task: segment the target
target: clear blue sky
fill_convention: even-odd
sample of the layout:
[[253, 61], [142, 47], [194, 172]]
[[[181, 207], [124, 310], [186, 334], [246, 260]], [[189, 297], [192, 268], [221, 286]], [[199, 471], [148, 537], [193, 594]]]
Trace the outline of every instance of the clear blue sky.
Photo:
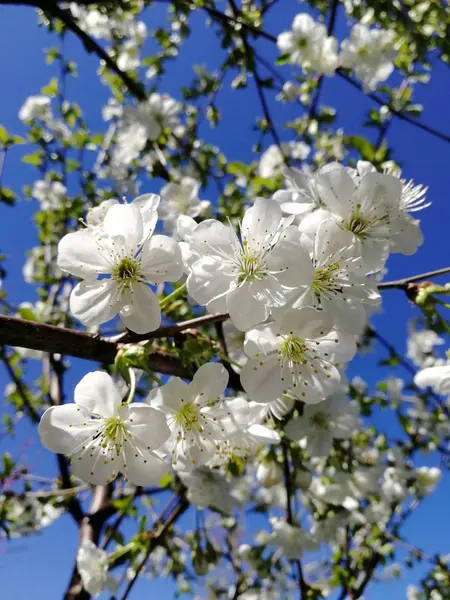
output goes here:
[[[388, 261], [390, 279], [449, 265], [450, 238], [448, 234], [450, 174], [448, 145], [401, 121], [396, 121], [390, 129], [389, 138], [396, 159], [404, 163], [404, 175], [430, 187], [429, 198], [434, 204], [421, 214], [425, 243], [413, 258], [395, 255]], [[0, 545], [0, 584], [5, 600], [51, 600], [60, 598], [70, 573], [76, 546], [76, 530], [69, 518], [65, 517], [36, 537]], [[31, 8], [0, 8], [0, 122], [10, 131], [23, 135], [25, 131], [16, 114], [27, 96], [38, 93], [54, 73], [46, 64], [42, 49], [54, 45], [55, 40], [36, 24], [36, 16]], [[217, 130], [204, 130], [206, 140], [219, 143], [230, 160], [250, 160], [254, 135], [249, 126], [261, 112], [251, 81], [248, 90], [236, 93], [230, 89], [228, 79], [218, 101], [224, 119]], [[7, 256], [8, 277], [4, 285], [13, 304], [35, 298], [34, 289], [23, 282], [21, 272], [26, 252], [35, 242], [36, 236], [31, 217], [34, 206], [23, 200], [13, 209], [0, 205], [0, 251]], [[426, 501], [404, 530], [409, 539], [430, 554], [437, 551], [450, 552], [450, 525], [448, 517], [449, 481], [448, 476], [440, 485], [437, 493]], [[180, 85], [191, 81], [193, 63], [202, 64], [211, 69], [219, 64], [222, 52], [212, 31], [204, 28], [204, 18], [196, 15], [193, 27], [194, 35], [182, 48], [179, 57], [168, 65], [168, 72], [160, 89], [177, 97]], [[68, 55], [79, 63], [79, 80], [69, 80], [68, 97], [79, 102], [92, 131], [105, 131], [101, 118], [101, 107], [109, 95], [96, 79], [97, 58], [86, 54], [69, 33], [66, 46]], [[346, 134], [358, 134], [371, 101], [336, 77], [325, 82], [322, 101], [336, 107]], [[447, 67], [435, 65], [430, 85], [417, 90], [415, 100], [425, 105], [423, 120], [450, 133], [448, 106], [450, 102], [449, 72]], [[385, 293], [383, 314], [375, 317], [374, 323], [400, 350], [404, 350], [408, 320], [417, 314], [400, 292], [393, 291]], [[53, 474], [54, 458], [41, 447], [34, 431], [28, 426], [20, 424], [15, 442], [3, 442], [0, 448], [26, 457], [37, 474]], [[21, 148], [17, 148], [8, 156], [2, 183], [18, 192], [23, 184], [31, 184], [36, 178], [35, 169], [20, 162]], [[377, 600], [383, 597], [404, 599], [406, 583], [414, 583], [421, 576], [418, 571], [406, 572], [402, 582], [376, 585], [366, 594], [367, 600]], [[270, 12], [267, 29], [274, 34], [288, 28], [294, 15], [302, 9], [294, 1], [281, 3]], [[388, 376], [389, 370], [379, 371], [376, 366], [379, 355], [371, 355], [363, 360], [357, 359], [350, 369], [351, 375], [359, 374], [373, 385], [378, 378]], [[134, 597], [139, 600], [154, 593], [163, 599], [173, 598], [173, 588], [164, 583], [142, 581], [136, 586]], [[277, 126], [298, 114], [299, 106], [271, 104]], [[93, 369], [93, 364], [75, 360], [69, 379], [72, 387], [83, 374]], [[150, 10], [151, 18], [146, 19], [149, 30], [155, 28], [163, 18], [165, 7]], [[260, 48], [267, 58], [274, 59], [277, 51], [268, 43], [260, 42]], [[160, 181], [147, 181], [142, 183], [142, 192], [158, 192]], [[0, 371], [0, 390], [7, 383], [6, 375]], [[202, 196], [214, 201], [213, 188]], [[192, 526], [192, 517], [188, 513], [185, 526]], [[283, 139], [291, 139], [289, 132], [281, 133]], [[338, 21], [338, 36], [344, 24]]]

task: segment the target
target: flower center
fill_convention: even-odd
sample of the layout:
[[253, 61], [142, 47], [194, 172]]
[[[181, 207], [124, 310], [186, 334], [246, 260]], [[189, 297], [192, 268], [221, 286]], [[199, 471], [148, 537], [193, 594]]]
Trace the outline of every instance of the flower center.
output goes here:
[[322, 412], [318, 412], [311, 418], [312, 422], [317, 428], [325, 430], [328, 430], [328, 420], [326, 414]]
[[303, 339], [290, 335], [285, 338], [282, 343], [279, 352], [283, 358], [294, 364], [306, 364], [307, 362], [306, 355], [305, 357], [306, 345]]
[[186, 404], [178, 411], [175, 417], [175, 421], [178, 427], [189, 430], [193, 428], [199, 428], [198, 422], [200, 409], [196, 404]]
[[358, 50], [358, 56], [362, 58], [366, 57], [368, 53], [368, 49], [367, 46], [361, 46]]
[[383, 225], [389, 222], [389, 216], [385, 214], [363, 215], [360, 211], [361, 206], [358, 204], [349, 221], [343, 224], [345, 229], [351, 232], [357, 237], [363, 240], [366, 239], [375, 231], [378, 226]]
[[128, 431], [127, 428], [123, 422], [120, 417], [109, 417], [106, 421], [103, 433], [103, 447], [105, 447], [109, 444], [115, 447], [117, 454], [120, 454], [120, 450], [124, 440], [127, 438]]
[[297, 45], [299, 49], [305, 49], [308, 44], [308, 40], [305, 38], [299, 38], [297, 42]]
[[337, 271], [339, 271], [340, 267], [339, 263], [334, 263], [322, 269], [317, 270], [313, 281], [311, 285], [313, 292], [318, 296], [319, 296], [328, 290], [333, 287], [334, 281], [335, 276]]
[[238, 281], [239, 284], [261, 278], [265, 277], [267, 273], [264, 262], [262, 261], [260, 256], [255, 256], [250, 254], [247, 243], [244, 241], [242, 245], [242, 252], [239, 261], [239, 267], [240, 271]]
[[128, 257], [124, 257], [114, 268], [112, 272], [112, 276], [119, 284], [122, 289], [129, 289], [132, 284], [140, 280], [141, 272], [140, 263], [136, 259]]

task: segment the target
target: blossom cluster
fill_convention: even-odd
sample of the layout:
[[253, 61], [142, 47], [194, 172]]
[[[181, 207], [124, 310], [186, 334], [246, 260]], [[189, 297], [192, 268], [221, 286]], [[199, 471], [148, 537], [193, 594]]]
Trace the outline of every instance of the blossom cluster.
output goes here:
[[[419, 223], [409, 212], [421, 207], [423, 196], [417, 201], [417, 187], [390, 173], [379, 173], [368, 163], [359, 162], [355, 170], [333, 163], [311, 174], [295, 169], [284, 169], [285, 185], [270, 198], [259, 198], [246, 210], [238, 232], [231, 225], [212, 218], [196, 221], [189, 215], [179, 215], [179, 199], [198, 206], [198, 185], [188, 177], [162, 188], [163, 211], [159, 195], [146, 194], [127, 204], [109, 199], [90, 211], [82, 228], [63, 237], [58, 246], [58, 267], [81, 280], [73, 289], [69, 301], [71, 313], [87, 326], [98, 326], [119, 315], [127, 329], [142, 335], [159, 328], [162, 309], [152, 286], [185, 279], [188, 297], [211, 314], [229, 315], [232, 326], [242, 333], [240, 380], [246, 396], [227, 397], [228, 373], [220, 363], [210, 362], [200, 367], [189, 384], [176, 377], [151, 391], [145, 403], [125, 401], [110, 376], [99, 372], [88, 374], [75, 388], [75, 404], [49, 408], [42, 417], [39, 430], [42, 441], [50, 450], [70, 455], [74, 474], [91, 483], [106, 483], [122, 472], [135, 485], [157, 483], [168, 468], [188, 474], [201, 465], [218, 466], [238, 456], [245, 458], [264, 444], [277, 444], [281, 437], [269, 420], [288, 417], [284, 435], [303, 444], [311, 456], [328, 456], [335, 439], [348, 439], [360, 426], [359, 410], [346, 400], [344, 368], [356, 351], [356, 339], [380, 301], [376, 275], [381, 272], [390, 252], [413, 253], [422, 240]], [[172, 237], [155, 233], [159, 210]]]
[[284, 32], [279, 35], [277, 41], [278, 47], [283, 56], [288, 57], [290, 62], [301, 66], [304, 70], [317, 72], [322, 75], [332, 76], [340, 66], [352, 70], [358, 79], [360, 79], [366, 92], [375, 90], [378, 84], [386, 80], [394, 70], [394, 61], [397, 55], [397, 49], [394, 31], [389, 30], [385, 31], [378, 28], [371, 28], [363, 23], [358, 23], [353, 26], [349, 38], [342, 41], [340, 55], [338, 51], [338, 43], [335, 37], [328, 35], [326, 28], [323, 24], [315, 22], [311, 15], [302, 12], [294, 18], [291, 31]]

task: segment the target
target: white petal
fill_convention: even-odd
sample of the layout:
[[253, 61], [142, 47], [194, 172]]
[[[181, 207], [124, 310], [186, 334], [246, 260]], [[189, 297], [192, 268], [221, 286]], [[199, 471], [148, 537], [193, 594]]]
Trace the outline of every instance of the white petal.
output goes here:
[[282, 234], [280, 240], [269, 254], [267, 260], [267, 267], [277, 278], [281, 284], [290, 287], [296, 287], [302, 285], [311, 285], [314, 275], [314, 269], [308, 252], [298, 243], [291, 241], [284, 241]]
[[187, 289], [190, 296], [200, 305], [206, 305], [212, 300], [221, 296], [229, 290], [234, 278], [227, 275], [222, 271], [223, 262], [221, 259], [205, 256], [194, 263], [191, 267], [191, 272], [187, 280]]
[[154, 450], [160, 447], [170, 436], [170, 431], [167, 425], [166, 417], [162, 411], [151, 407], [147, 404], [138, 402], [140, 403], [134, 403], [124, 406], [119, 409], [119, 415], [126, 424], [131, 436], [131, 443], [148, 450]]
[[121, 318], [127, 328], [136, 333], [141, 334], [147, 333], [155, 330], [161, 325], [161, 313], [158, 299], [152, 290], [144, 284], [140, 283], [134, 285], [127, 299], [126, 297], [122, 298], [121, 302], [124, 306], [120, 312]]
[[323, 312], [305, 306], [304, 308], [287, 310], [278, 324], [278, 328], [279, 332], [288, 335], [294, 335], [302, 338], [311, 339], [321, 338], [332, 330], [333, 324]]
[[321, 457], [326, 457], [330, 455], [333, 442], [333, 439], [331, 435], [328, 431], [319, 431], [315, 435], [307, 437], [307, 449], [308, 453], [312, 456]]
[[158, 485], [164, 475], [170, 471], [170, 466], [152, 452], [148, 451], [144, 451], [136, 457], [136, 452], [129, 444], [125, 444], [124, 448], [126, 460], [126, 475], [128, 480], [135, 485], [141, 486]]
[[195, 389], [178, 377], [174, 377], [166, 384], [151, 391], [146, 400], [147, 403], [164, 411], [168, 409], [171, 412], [175, 413], [179, 411], [183, 405], [182, 402], [191, 402]]
[[263, 444], [274, 444], [279, 443], [280, 439], [280, 435], [276, 431], [265, 426], [260, 424], [255, 423], [255, 424], [250, 425], [247, 431], [258, 443]]
[[74, 400], [77, 405], [85, 409], [91, 414], [98, 415], [107, 418], [115, 415], [122, 401], [120, 393], [111, 376], [106, 373], [99, 371], [89, 373], [82, 378], [75, 388], [74, 393]]
[[196, 372], [193, 378], [192, 384], [194, 385], [198, 393], [203, 393], [203, 401], [197, 402], [201, 404], [208, 401], [215, 399], [221, 396], [224, 392], [228, 384], [229, 375], [224, 366], [219, 363], [210, 362], [201, 366]]
[[183, 273], [183, 265], [180, 247], [178, 243], [173, 239], [163, 235], [154, 235], [148, 243], [144, 245], [142, 252], [142, 272], [147, 281], [157, 284], [167, 281], [175, 282], [179, 280]]
[[242, 222], [241, 229], [242, 238], [247, 242], [250, 251], [257, 251], [269, 245], [279, 227], [282, 217], [282, 211], [278, 203], [273, 200], [262, 198], [257, 198], [253, 206], [245, 212]]
[[422, 370], [417, 373], [414, 378], [414, 382], [418, 387], [423, 389], [429, 387], [431, 387], [436, 393], [444, 395], [450, 395], [450, 365], [443, 365], [441, 366], [430, 367]]
[[213, 219], [209, 219], [200, 223], [191, 234], [190, 242], [193, 250], [200, 255], [210, 255], [222, 260], [224, 255], [233, 258], [235, 254], [240, 252], [240, 244], [235, 232], [231, 226], [227, 226]]
[[244, 351], [249, 358], [254, 358], [263, 353], [269, 353], [275, 351], [278, 345], [276, 331], [274, 324], [263, 326], [254, 329], [248, 332], [245, 337], [244, 347]]
[[111, 272], [111, 264], [106, 259], [101, 250], [95, 234], [91, 229], [86, 229], [65, 235], [60, 241], [58, 245], [58, 256], [57, 260], [59, 268], [76, 276], [86, 278], [95, 278], [99, 274], [106, 274]]
[[344, 218], [350, 215], [353, 210], [353, 197], [356, 189], [355, 184], [352, 178], [344, 167], [340, 166], [318, 176], [318, 182], [322, 197], [325, 202], [327, 208], [332, 212]]
[[136, 250], [143, 237], [144, 230], [142, 217], [138, 206], [133, 204], [115, 204], [107, 210], [104, 221], [104, 229], [107, 234], [113, 237], [120, 237], [128, 251], [133, 252]]
[[272, 402], [282, 395], [285, 384], [281, 379], [281, 371], [277, 356], [273, 355], [265, 356], [255, 359], [250, 359], [243, 367], [240, 378], [242, 385], [250, 398], [256, 402], [261, 403]]
[[85, 411], [77, 408], [74, 404], [49, 407], [42, 416], [39, 424], [38, 431], [42, 444], [49, 450], [53, 452], [68, 455], [81, 443], [85, 440], [90, 438], [97, 425], [91, 425], [89, 414]]
[[160, 201], [159, 195], [150, 193], [139, 196], [133, 200], [132, 204], [137, 206], [141, 214], [143, 225], [143, 240], [147, 239], [153, 232], [158, 219], [157, 207], [158, 208]]
[[70, 310], [72, 314], [84, 324], [88, 326], [95, 325], [99, 325], [110, 320], [118, 313], [120, 306], [117, 301], [117, 285], [115, 281], [111, 279], [104, 279], [97, 281], [88, 281], [80, 282], [73, 290], [70, 297]]
[[235, 327], [241, 331], [246, 331], [254, 327], [267, 319], [268, 313], [267, 307], [256, 297], [252, 293], [252, 288], [251, 283], [244, 283], [228, 293], [226, 297], [227, 306], [227, 310]]
[[71, 457], [71, 465], [72, 471], [75, 476], [88, 483], [95, 485], [104, 485], [114, 479], [119, 473], [124, 471], [123, 454], [119, 456], [115, 455], [109, 459], [105, 458], [101, 445], [97, 443], [92, 450], [86, 449], [82, 449], [75, 453]]

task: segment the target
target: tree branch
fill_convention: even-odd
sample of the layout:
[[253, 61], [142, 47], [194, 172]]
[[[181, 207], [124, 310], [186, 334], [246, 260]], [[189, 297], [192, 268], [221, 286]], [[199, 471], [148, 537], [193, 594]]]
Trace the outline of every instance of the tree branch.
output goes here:
[[[4, 315], [0, 315], [0, 345], [8, 345], [38, 350], [51, 353], [56, 353], [106, 364], [114, 363], [117, 353], [125, 345], [116, 340], [112, 341], [103, 339], [78, 331]], [[148, 358], [148, 368], [152, 371], [163, 374], [177, 376], [188, 379], [192, 379], [193, 373], [176, 357], [167, 353], [155, 351]], [[209, 315], [183, 322], [177, 325], [164, 327], [145, 335], [144, 339], [151, 339], [165, 337], [172, 337], [184, 330], [226, 320], [228, 315]], [[230, 376], [229, 387], [239, 391], [243, 389], [238, 375], [233, 372]]]
[[[178, 500], [178, 502], [174, 508], [156, 532], [152, 531], [148, 532], [149, 540], [148, 546], [144, 557], [137, 567], [134, 575], [128, 584], [123, 595], [122, 595], [121, 600], [126, 600], [129, 596], [133, 587], [146, 563], [151, 553], [162, 541], [168, 530], [181, 516], [188, 508], [190, 504], [183, 495]], [[158, 525], [160, 520], [164, 519], [162, 514], [154, 527]]]
[[[282, 441], [283, 463], [283, 472], [286, 498], [287, 522], [292, 526], [294, 522], [294, 517], [292, 507], [292, 497], [293, 493], [289, 461], [289, 446], [286, 440]], [[297, 577], [300, 596], [299, 595], [300, 600], [306, 600], [310, 587], [304, 578], [303, 571], [300, 559], [297, 559], [292, 561], [297, 570]]]
[[[83, 542], [89, 540], [94, 542], [97, 546], [101, 531], [106, 521], [116, 510], [109, 505], [112, 490], [110, 485], [94, 487], [92, 500], [89, 509], [88, 513], [81, 522], [79, 532], [79, 549]], [[64, 600], [88, 600], [91, 596], [84, 588], [77, 567], [75, 559], [72, 575], [66, 592], [64, 596]]]
[[[425, 131], [439, 139], [448, 143], [450, 143], [450, 135], [444, 133], [398, 110], [390, 103], [381, 98], [374, 93], [368, 93], [364, 92], [364, 94], [380, 106], [386, 106], [392, 114], [399, 119], [409, 123], [420, 129]], [[335, 73], [345, 80], [358, 90], [363, 91], [363, 86], [357, 81], [350, 76], [346, 74], [342, 68], [338, 68]]]
[[445, 267], [438, 269], [413, 276], [391, 281], [378, 284], [378, 290], [398, 289], [405, 290], [408, 286], [410, 284], [415, 282], [422, 281], [435, 277], [450, 273], [450, 267]]

